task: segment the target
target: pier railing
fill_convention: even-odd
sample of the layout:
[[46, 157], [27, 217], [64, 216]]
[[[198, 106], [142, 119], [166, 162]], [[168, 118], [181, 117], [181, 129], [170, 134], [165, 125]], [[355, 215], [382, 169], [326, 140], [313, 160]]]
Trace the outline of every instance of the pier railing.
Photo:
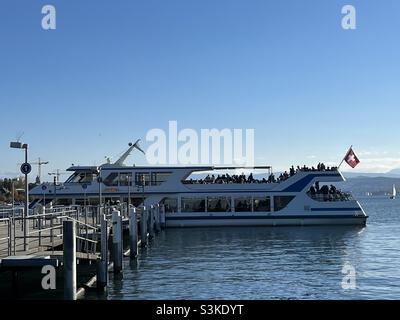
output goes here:
[[86, 207], [76, 206], [57, 207], [49, 208], [39, 207], [34, 210], [30, 211], [30, 215], [25, 216], [23, 210], [19, 208], [14, 210], [10, 209], [5, 211], [4, 218], [0, 218], [0, 258], [11, 255], [28, 254], [44, 251], [54, 252], [63, 242], [63, 233], [62, 231], [63, 221], [69, 220], [74, 221], [77, 225], [77, 247], [80, 252], [95, 253], [99, 244], [97, 238], [100, 231], [103, 217], [108, 221], [111, 222], [114, 210], [118, 210], [122, 219], [125, 221], [129, 220], [131, 210], [134, 208], [138, 219], [138, 223], [142, 221], [139, 225], [139, 230], [145, 230], [142, 236], [143, 240], [148, 232], [150, 234], [155, 230], [151, 227], [155, 222], [157, 226], [161, 223], [160, 214], [162, 206], [158, 205], [148, 206], [146, 208], [140, 207], [135, 208], [124, 203], [118, 206], [84, 206]]
[[15, 208], [0, 209], [0, 218], [10, 218], [16, 216], [22, 216], [24, 209], [24, 208], [17, 207]]
[[[0, 248], [6, 247], [2, 242], [7, 241], [7, 251], [7, 255], [15, 255], [19, 252], [25, 252], [40, 251], [44, 249], [54, 251], [56, 247], [62, 245], [63, 235], [62, 231], [63, 221], [68, 220], [76, 221], [78, 239], [77, 244], [79, 249], [85, 252], [96, 252], [97, 241], [93, 239], [98, 226], [99, 219], [97, 210], [86, 208], [78, 208], [66, 207], [61, 208], [42, 209], [39, 213], [24, 217], [23, 214], [1, 219]], [[0, 252], [0, 256], [5, 256], [4, 252]], [[24, 233], [24, 227], [28, 229]]]
[[[123, 258], [129, 255], [131, 259], [136, 259], [139, 253], [139, 246], [144, 247], [150, 245], [150, 241], [165, 225], [165, 208], [159, 204], [142, 207], [129, 206], [125, 204], [116, 206], [88, 206], [84, 207], [74, 206], [49, 208], [39, 207], [34, 210], [30, 211], [30, 215], [25, 216], [23, 211], [18, 214], [9, 214], [5, 217], [0, 219], [0, 249], [1, 267], [14, 268], [27, 267], [28, 269], [39, 264], [53, 263], [54, 266], [60, 266], [59, 262], [61, 258], [64, 281], [64, 298], [74, 300], [84, 292], [87, 287], [96, 282], [97, 290], [102, 291], [106, 288], [108, 280], [108, 273], [112, 268], [115, 273], [123, 272]], [[77, 289], [77, 262], [82, 260], [91, 263], [96, 262], [96, 276], [83, 286]], [[129, 230], [129, 251], [124, 250], [123, 233]]]
[[[12, 233], [11, 235], [12, 228], [11, 219], [9, 218], [0, 218], [0, 256], [5, 255], [11, 255], [12, 253]], [[4, 253], [1, 251], [5, 251]]]

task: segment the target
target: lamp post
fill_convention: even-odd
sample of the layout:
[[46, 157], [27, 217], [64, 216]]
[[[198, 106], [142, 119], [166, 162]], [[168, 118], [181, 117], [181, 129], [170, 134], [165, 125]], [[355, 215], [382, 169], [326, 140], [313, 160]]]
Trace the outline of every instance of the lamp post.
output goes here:
[[129, 211], [131, 200], [130, 190], [131, 178], [131, 174], [129, 174], [127, 175], [128, 191], [128, 211]]
[[141, 178], [142, 186], [142, 205], [144, 208], [145, 202], [144, 204], [145, 200], [145, 177], [143, 173]]
[[12, 215], [14, 218], [15, 210], [15, 183], [13, 179], [12, 181]]
[[102, 203], [102, 190], [101, 185], [102, 183], [101, 168], [99, 168], [99, 173], [97, 178], [98, 186], [99, 203], [99, 208], [101, 207]]
[[101, 166], [98, 171], [98, 175], [97, 179], [98, 185], [98, 192], [99, 200], [98, 211], [96, 215], [96, 225], [98, 220], [97, 217], [101, 218], [101, 215], [104, 210], [102, 212], [102, 187], [101, 185], [103, 181], [102, 179]]
[[31, 171], [31, 166], [28, 162], [28, 144], [23, 144], [20, 142], [11, 142], [10, 144], [10, 148], [23, 149], [25, 150], [25, 161], [21, 166], [21, 172], [24, 174], [25, 178], [25, 203], [23, 215], [24, 240], [24, 245], [23, 243], [24, 251], [26, 251], [29, 249], [28, 246], [27, 239], [29, 224], [27, 223], [27, 219], [29, 211], [29, 200], [28, 179], [28, 175]]
[[[44, 183], [41, 188], [43, 192], [43, 203], [44, 211], [46, 207], [46, 200], [45, 196], [47, 188], [47, 187]], [[45, 214], [45, 210], [44, 212]]]
[[60, 170], [58, 169], [57, 168], [55, 172], [49, 172], [48, 175], [53, 176], [53, 185], [54, 189], [53, 194], [54, 194], [53, 198], [55, 206], [57, 203], [57, 187], [59, 184]]

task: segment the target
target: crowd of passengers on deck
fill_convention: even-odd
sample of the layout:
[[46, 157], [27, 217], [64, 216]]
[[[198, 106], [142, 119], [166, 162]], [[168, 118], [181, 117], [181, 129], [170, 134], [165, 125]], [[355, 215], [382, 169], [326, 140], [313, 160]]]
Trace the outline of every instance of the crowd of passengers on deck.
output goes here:
[[342, 191], [338, 189], [333, 185], [327, 186], [329, 185], [323, 185], [321, 188], [318, 181], [313, 185], [311, 186], [308, 192], [308, 193], [313, 199], [321, 201], [346, 201], [350, 200], [350, 194]]
[[306, 171], [337, 171], [337, 167], [327, 167], [322, 163], [318, 163], [317, 167], [308, 167], [304, 165], [303, 167], [297, 166], [297, 169], [293, 166], [287, 171], [285, 171], [278, 176], [277, 177], [272, 173], [266, 178], [259, 179], [255, 178], [251, 172], [247, 177], [244, 173], [237, 175], [230, 175], [227, 173], [220, 175], [215, 176], [214, 174], [208, 175], [203, 179], [193, 179], [182, 181], [186, 184], [235, 184], [258, 183], [277, 183], [282, 182], [295, 175], [296, 173]]

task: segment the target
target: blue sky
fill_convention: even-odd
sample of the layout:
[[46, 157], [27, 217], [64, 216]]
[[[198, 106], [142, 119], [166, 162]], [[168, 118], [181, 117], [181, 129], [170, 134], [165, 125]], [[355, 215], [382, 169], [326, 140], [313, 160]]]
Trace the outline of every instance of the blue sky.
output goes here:
[[[352, 143], [362, 162], [356, 170], [382, 172], [400, 166], [399, 131], [400, 44], [398, 37], [400, 26], [400, 2], [395, 0], [342, 1], [330, 0], [285, 1], [249, 0], [128, 0], [112, 1], [66, 0], [58, 1], [2, 0], [0, 4], [0, 116], [1, 124], [0, 147], [0, 177], [16, 173], [23, 154], [7, 146], [20, 132], [24, 132], [22, 139], [30, 144], [30, 159], [41, 157], [51, 162], [44, 170], [64, 169], [71, 164], [101, 164], [106, 156], [115, 156], [125, 149], [128, 141], [145, 137], [148, 130], [155, 128], [167, 129], [169, 120], [177, 120], [179, 129], [188, 128], [255, 128], [255, 158], [257, 164], [270, 164], [279, 169], [295, 164], [314, 164], [320, 161], [338, 163]], [[57, 12], [57, 30], [45, 31], [41, 28], [41, 8], [47, 4], [55, 5]], [[347, 4], [353, 4], [357, 11], [357, 30], [341, 29], [341, 7]], [[137, 152], [131, 160], [139, 164], [145, 164], [145, 158]]]

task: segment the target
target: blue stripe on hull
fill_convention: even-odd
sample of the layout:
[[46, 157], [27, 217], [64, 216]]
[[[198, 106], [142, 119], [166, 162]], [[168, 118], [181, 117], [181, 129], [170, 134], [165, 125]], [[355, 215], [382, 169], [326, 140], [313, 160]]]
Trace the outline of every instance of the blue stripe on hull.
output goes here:
[[355, 207], [353, 208], [312, 208], [309, 210], [314, 211], [361, 211], [363, 210], [359, 207]]

